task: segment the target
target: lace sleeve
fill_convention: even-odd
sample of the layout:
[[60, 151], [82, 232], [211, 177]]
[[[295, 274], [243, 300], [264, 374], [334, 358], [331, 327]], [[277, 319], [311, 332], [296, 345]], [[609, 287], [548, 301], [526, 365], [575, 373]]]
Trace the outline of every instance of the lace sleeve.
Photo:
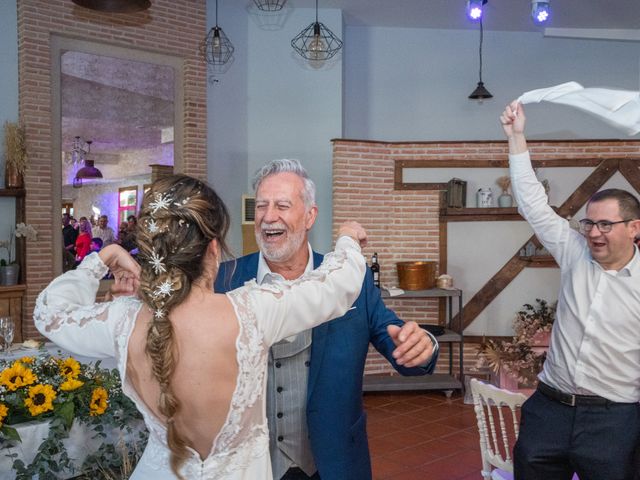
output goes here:
[[359, 295], [364, 277], [366, 265], [358, 244], [349, 237], [344, 236], [337, 240], [335, 250], [325, 256], [322, 264], [317, 269], [307, 273], [295, 281], [270, 284], [259, 286], [254, 282], [250, 288], [252, 300], [258, 321], [266, 342], [272, 344], [282, 339], [340, 316], [346, 312]]
[[61, 347], [78, 354], [96, 357], [115, 357], [114, 336], [115, 323], [119, 316], [116, 311], [118, 302], [94, 303], [100, 280], [109, 271], [98, 255], [94, 253], [87, 256], [76, 270], [69, 271], [53, 280], [38, 296], [34, 311], [34, 322], [37, 329], [45, 336]]

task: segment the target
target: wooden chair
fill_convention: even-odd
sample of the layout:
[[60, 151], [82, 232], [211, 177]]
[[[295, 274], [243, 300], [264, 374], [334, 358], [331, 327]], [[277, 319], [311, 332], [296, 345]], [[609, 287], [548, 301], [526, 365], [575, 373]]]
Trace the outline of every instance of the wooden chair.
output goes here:
[[482, 478], [488, 480], [504, 480], [513, 478], [513, 461], [511, 455], [512, 449], [519, 432], [519, 420], [517, 412], [527, 398], [524, 394], [501, 389], [473, 378], [470, 383], [478, 425], [482, 463]]

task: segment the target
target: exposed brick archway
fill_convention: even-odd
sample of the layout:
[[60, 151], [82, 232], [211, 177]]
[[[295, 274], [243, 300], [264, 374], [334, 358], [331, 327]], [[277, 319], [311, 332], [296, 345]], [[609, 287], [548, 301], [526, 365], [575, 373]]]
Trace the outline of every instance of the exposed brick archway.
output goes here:
[[27, 338], [37, 335], [31, 319], [36, 296], [53, 277], [56, 271], [56, 258], [53, 254], [58, 236], [53, 219], [58, 217], [59, 207], [55, 202], [54, 159], [59, 158], [53, 151], [52, 118], [53, 86], [56, 80], [52, 78], [51, 43], [52, 36], [57, 36], [126, 48], [179, 57], [182, 61], [182, 151], [175, 154], [182, 159], [182, 172], [201, 178], [206, 178], [206, 66], [198, 54], [199, 44], [206, 34], [206, 0], [155, 0], [148, 11], [129, 14], [113, 14], [92, 11], [75, 5], [69, 0], [18, 0], [19, 105], [19, 118], [26, 128], [29, 167], [25, 175], [26, 198], [26, 221], [36, 227], [39, 233], [38, 242], [27, 242], [26, 263], [27, 290], [23, 318], [23, 334]]

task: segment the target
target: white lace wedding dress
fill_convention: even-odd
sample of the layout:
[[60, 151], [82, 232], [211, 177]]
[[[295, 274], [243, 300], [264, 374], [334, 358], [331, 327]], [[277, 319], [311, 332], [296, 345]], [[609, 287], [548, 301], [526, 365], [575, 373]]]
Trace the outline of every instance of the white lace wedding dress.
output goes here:
[[[270, 344], [344, 314], [357, 297], [364, 277], [365, 264], [357, 243], [347, 236], [337, 240], [335, 252], [325, 256], [322, 266], [293, 282], [258, 286], [254, 280], [227, 294], [234, 307], [240, 328], [237, 343], [238, 378], [225, 422], [214, 441], [210, 453], [203, 461], [194, 450], [179, 472], [187, 479], [257, 480], [272, 478], [268, 447], [269, 443], [265, 407], [267, 361]], [[90, 254], [76, 269], [56, 278], [38, 297], [34, 313], [35, 324], [41, 333], [62, 347], [80, 355], [99, 357], [115, 357], [121, 377], [124, 393], [132, 399], [143, 416], [150, 434], [148, 444], [131, 478], [141, 480], [176, 479], [170, 468], [165, 426], [145, 406], [126, 377], [128, 341], [138, 314], [143, 305], [136, 297], [121, 297], [109, 303], [94, 303], [99, 281], [108, 270], [97, 254]]]

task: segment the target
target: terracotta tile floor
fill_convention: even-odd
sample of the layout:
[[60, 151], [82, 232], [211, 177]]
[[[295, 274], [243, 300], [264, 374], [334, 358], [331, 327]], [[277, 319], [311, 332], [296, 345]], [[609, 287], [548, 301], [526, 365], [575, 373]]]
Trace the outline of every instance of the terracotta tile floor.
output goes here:
[[461, 394], [454, 394], [450, 400], [441, 392], [396, 392], [392, 393], [365, 393], [364, 401], [368, 416], [368, 431], [372, 460], [374, 480], [480, 480], [481, 464], [476, 419], [472, 405], [464, 405]]

